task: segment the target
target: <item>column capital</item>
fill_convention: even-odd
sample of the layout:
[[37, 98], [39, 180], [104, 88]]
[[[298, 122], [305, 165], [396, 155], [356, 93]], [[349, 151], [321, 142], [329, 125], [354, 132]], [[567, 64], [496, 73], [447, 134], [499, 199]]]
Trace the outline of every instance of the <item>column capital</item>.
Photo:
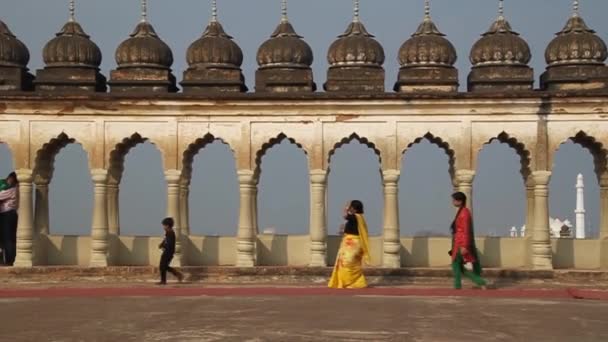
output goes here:
[[92, 181], [97, 184], [106, 184], [108, 179], [108, 170], [102, 169], [91, 169], [91, 173]]
[[461, 169], [455, 171], [455, 177], [458, 183], [473, 183], [474, 178], [476, 174], [475, 170]]
[[549, 171], [541, 170], [543, 171], [533, 171], [532, 174], [535, 186], [547, 186], [549, 183], [552, 173]]
[[181, 171], [175, 169], [171, 169], [169, 170], [165, 170], [165, 172], [164, 172], [166, 180], [168, 184], [178, 184], [180, 180], [181, 176]]
[[315, 169], [310, 171], [310, 179], [311, 183], [318, 184], [322, 184], [326, 182], [327, 180], [327, 176], [328, 174], [326, 170], [319, 169]]
[[15, 170], [16, 175], [19, 182], [32, 183], [33, 179], [33, 170], [29, 169], [17, 169], [19, 170]]
[[400, 170], [391, 169], [382, 171], [383, 181], [385, 183], [396, 183], [399, 181], [400, 175]]
[[251, 170], [238, 170], [237, 172], [239, 183], [242, 185], [255, 185], [255, 175], [253, 171]]

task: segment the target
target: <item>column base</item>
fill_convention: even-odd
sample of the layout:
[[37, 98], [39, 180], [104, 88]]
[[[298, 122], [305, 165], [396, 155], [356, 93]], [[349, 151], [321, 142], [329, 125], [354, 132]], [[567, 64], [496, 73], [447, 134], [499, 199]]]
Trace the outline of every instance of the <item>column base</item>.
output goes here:
[[254, 267], [255, 265], [255, 263], [253, 257], [243, 256], [237, 256], [236, 268], [237, 267]]
[[13, 266], [16, 267], [26, 268], [30, 268], [34, 266], [34, 264], [31, 258], [28, 260], [23, 258], [19, 258], [17, 257], [15, 261]]
[[383, 257], [382, 267], [387, 268], [399, 268], [401, 267], [401, 263], [400, 256], [398, 255], [385, 253], [384, 252]]
[[532, 261], [532, 269], [537, 270], [553, 270], [552, 260], [551, 258], [543, 257], [533, 256]]
[[313, 254], [311, 257], [310, 267], [326, 267], [327, 265], [327, 259], [325, 254]]
[[107, 255], [92, 255], [89, 264], [90, 267], [105, 267], [109, 266], [108, 257]]

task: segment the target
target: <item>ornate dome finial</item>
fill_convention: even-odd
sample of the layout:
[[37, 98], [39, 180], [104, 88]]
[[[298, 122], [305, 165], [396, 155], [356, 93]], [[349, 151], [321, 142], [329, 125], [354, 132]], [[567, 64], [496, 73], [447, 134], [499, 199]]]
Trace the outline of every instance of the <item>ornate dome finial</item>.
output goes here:
[[188, 65], [188, 69], [184, 71], [182, 84], [185, 93], [247, 92], [241, 69], [243, 54], [240, 48], [225, 31], [218, 19], [217, 0], [211, 0], [211, 18], [201, 37], [192, 43], [187, 49], [186, 58]]
[[31, 90], [33, 77], [28, 71], [27, 67], [30, 57], [29, 51], [24, 43], [19, 40], [10, 30], [6, 24], [0, 20], [0, 91], [19, 90]]
[[257, 52], [257, 60], [259, 67], [256, 73], [256, 92], [284, 92], [315, 91], [315, 86], [312, 80], [312, 72], [310, 68], [313, 61], [313, 53], [311, 47], [295, 31], [287, 16], [287, 0], [281, 0], [281, 19], [279, 24], [272, 34], [269, 39], [262, 43]]
[[424, 11], [424, 19], [427, 20], [431, 20], [430, 11], [430, 0], [425, 0]]
[[287, 0], [282, 0], [281, 17], [281, 22], [288, 22], [287, 2]]
[[212, 0], [212, 15], [211, 22], [217, 22], [218, 20], [217, 2], [217, 0]]
[[573, 16], [576, 17], [580, 16], [579, 1], [580, 0], [574, 0], [573, 3]]
[[328, 73], [328, 79], [324, 87], [328, 91], [351, 91], [374, 92], [384, 91], [384, 70], [382, 66], [385, 60], [384, 50], [381, 44], [373, 38], [374, 36], [368, 32], [360, 19], [360, 0], [354, 0], [354, 14], [353, 19], [343, 34], [339, 35], [337, 40], [332, 43], [328, 51], [327, 60], [330, 66]]
[[[172, 92], [177, 91], [175, 84], [175, 78], [171, 73], [171, 67], [174, 61], [171, 49], [158, 35], [148, 20], [148, 11], [147, 0], [141, 0], [141, 19], [128, 39], [122, 42], [116, 50], [115, 57], [119, 69], [112, 71], [111, 80], [112, 91], [135, 91]], [[150, 79], [141, 79], [143, 74]]]
[[491, 26], [473, 46], [470, 53], [469, 58], [473, 66], [468, 78], [468, 91], [511, 91], [532, 90], [534, 79], [533, 70], [527, 66], [531, 59], [531, 52], [528, 43], [514, 31], [504, 15], [504, 0], [498, 0], [498, 16]]
[[148, 17], [147, 4], [147, 0], [141, 0], [141, 23], [148, 22]]
[[37, 77], [35, 81], [36, 89], [46, 91], [63, 91], [68, 89], [72, 91], [106, 91], [105, 78], [98, 72], [102, 59], [102, 54], [99, 48], [89, 37], [75, 18], [75, 0], [70, 0], [68, 7], [69, 18], [58, 34], [43, 47], [43, 59], [45, 63], [45, 68], [37, 71]]
[[[573, 0], [573, 12], [564, 27], [549, 44], [545, 52], [545, 59], [547, 63], [547, 71], [541, 76], [541, 88], [550, 90], [573, 89], [579, 86], [583, 89], [600, 88], [608, 87], [608, 74], [604, 63], [608, 55], [608, 50], [605, 42], [589, 28], [580, 14], [579, 1]], [[601, 79], [607, 81], [597, 82]]]
[[70, 14], [69, 15], [69, 20], [70, 22], [74, 22], [75, 20], [75, 0], [70, 0], [69, 6], [69, 10]]
[[504, 19], [504, 0], [499, 0], [498, 3], [498, 16], [499, 20], [502, 19]]

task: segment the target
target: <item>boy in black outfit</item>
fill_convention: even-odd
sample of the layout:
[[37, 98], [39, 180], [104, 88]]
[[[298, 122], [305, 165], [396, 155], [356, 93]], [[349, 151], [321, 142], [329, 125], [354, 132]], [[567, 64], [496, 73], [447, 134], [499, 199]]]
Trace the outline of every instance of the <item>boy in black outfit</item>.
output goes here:
[[160, 269], [161, 280], [157, 285], [166, 285], [166, 276], [168, 271], [176, 277], [180, 283], [183, 279], [182, 273], [173, 268], [169, 266], [171, 261], [173, 258], [175, 251], [176, 238], [174, 230], [173, 231], [174, 222], [173, 218], [169, 217], [163, 219], [162, 224], [165, 231], [165, 238], [158, 247], [163, 250], [160, 260], [159, 270]]

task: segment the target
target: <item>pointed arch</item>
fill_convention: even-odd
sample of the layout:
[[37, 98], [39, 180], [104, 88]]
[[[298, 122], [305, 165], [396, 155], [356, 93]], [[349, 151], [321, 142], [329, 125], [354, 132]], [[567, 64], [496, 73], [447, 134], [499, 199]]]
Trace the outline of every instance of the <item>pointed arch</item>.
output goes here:
[[198, 153], [202, 150], [208, 145], [218, 141], [227, 146], [230, 150], [234, 156], [235, 152], [233, 148], [224, 139], [215, 137], [212, 133], [207, 133], [202, 137], [197, 139], [187, 146], [189, 147], [183, 152], [182, 157], [182, 181], [189, 185], [192, 175], [192, 168], [194, 159]]
[[63, 132], [46, 143], [37, 151], [33, 171], [34, 175], [34, 179], [43, 179], [48, 182], [52, 177], [54, 169], [55, 158], [59, 152], [69, 144], [76, 143], [75, 139], [71, 138]]
[[607, 168], [608, 164], [608, 152], [601, 142], [594, 137], [589, 135], [581, 129], [577, 134], [568, 138], [567, 140], [562, 142], [558, 147], [556, 151], [553, 151], [554, 155], [558, 151], [560, 147], [569, 141], [579, 145], [585, 149], [589, 151], [592, 156], [594, 164], [594, 168], [598, 181], [600, 181], [603, 174], [608, 172]]
[[456, 154], [447, 141], [444, 141], [441, 137], [433, 135], [431, 132], [428, 132], [422, 136], [415, 139], [410, 143], [407, 146], [401, 153], [402, 157], [404, 156], [408, 149], [426, 139], [427, 141], [443, 150], [448, 157], [449, 165], [449, 173], [452, 179], [454, 179], [455, 173], [456, 158]]
[[[124, 168], [124, 163], [125, 157], [129, 152], [133, 148], [138, 145], [149, 141], [153, 145], [158, 148], [154, 143], [147, 138], [142, 136], [137, 132], [129, 137], [125, 138], [119, 143], [115, 145], [114, 149], [110, 152], [108, 169], [110, 181], [118, 185], [121, 181]], [[161, 151], [161, 159], [163, 157]]]
[[366, 146], [371, 149], [375, 153], [378, 158], [379, 164], [382, 165], [382, 154], [379, 148], [376, 147], [378, 146], [367, 138], [359, 136], [357, 133], [354, 132], [350, 135], [342, 139], [338, 142], [334, 144], [334, 145], [328, 154], [327, 164], [329, 170], [329, 166], [331, 163], [331, 159], [338, 149], [347, 144], [351, 143], [352, 141], [356, 141]]
[[305, 155], [308, 160], [308, 152], [305, 147], [294, 139], [290, 137], [283, 133], [279, 133], [276, 137], [272, 138], [262, 145], [260, 149], [256, 153], [255, 164], [254, 177], [259, 181], [261, 170], [262, 159], [271, 148], [280, 143], [286, 140], [298, 147]]
[[494, 137], [490, 139], [485, 143], [481, 147], [477, 152], [476, 158], [478, 158], [481, 151], [484, 147], [496, 141], [500, 142], [505, 144], [514, 150], [520, 159], [520, 172], [522, 176], [525, 184], [530, 176], [532, 171], [531, 166], [531, 154], [530, 152], [523, 143], [519, 142], [517, 138], [510, 136], [507, 132], [503, 131], [501, 133]]

